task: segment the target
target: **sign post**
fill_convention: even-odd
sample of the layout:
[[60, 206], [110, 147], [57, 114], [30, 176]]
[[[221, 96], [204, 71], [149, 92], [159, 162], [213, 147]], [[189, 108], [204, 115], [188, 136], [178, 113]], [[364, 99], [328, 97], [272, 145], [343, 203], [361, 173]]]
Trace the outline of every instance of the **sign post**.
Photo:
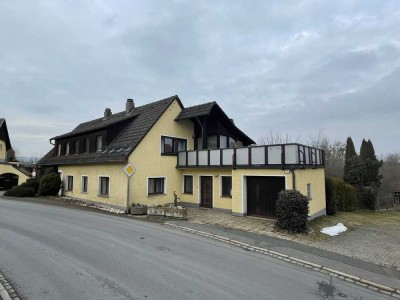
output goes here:
[[131, 163], [129, 163], [124, 167], [123, 171], [126, 173], [127, 177], [127, 190], [126, 207], [126, 212], [128, 215], [129, 211], [129, 203], [130, 185], [130, 180], [131, 176], [135, 173], [136, 169], [134, 167]]

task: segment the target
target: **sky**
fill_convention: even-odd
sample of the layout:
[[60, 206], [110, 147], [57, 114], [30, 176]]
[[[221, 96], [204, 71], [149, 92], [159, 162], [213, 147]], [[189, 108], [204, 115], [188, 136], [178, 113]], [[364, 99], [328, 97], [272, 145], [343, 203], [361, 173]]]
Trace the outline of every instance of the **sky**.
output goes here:
[[114, 113], [124, 110], [126, 98], [133, 98], [137, 106], [178, 94], [185, 107], [215, 100], [240, 128], [256, 141], [272, 132], [286, 134], [297, 141], [305, 143], [322, 131], [331, 141], [344, 141], [351, 135], [358, 150], [363, 138], [371, 139], [378, 155], [400, 151], [400, 1], [181, 1], [65, 1], [0, 1], [0, 117], [6, 118], [12, 145], [19, 156], [42, 156], [51, 149], [50, 138], [70, 131], [80, 123], [103, 116], [106, 106]]

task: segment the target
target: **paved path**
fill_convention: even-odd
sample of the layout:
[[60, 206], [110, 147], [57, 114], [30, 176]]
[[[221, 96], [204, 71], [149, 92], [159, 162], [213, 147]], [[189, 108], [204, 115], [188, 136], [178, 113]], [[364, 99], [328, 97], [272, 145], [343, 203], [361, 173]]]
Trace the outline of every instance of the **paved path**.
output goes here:
[[11, 200], [0, 199], [0, 269], [17, 290], [23, 299], [282, 299], [341, 299], [345, 297], [352, 299], [392, 299], [364, 288], [334, 278], [332, 282], [329, 276], [256, 253], [248, 252], [236, 247], [171, 229], [159, 225], [106, 214], [72, 208]]
[[195, 224], [208, 224], [236, 230], [241, 230], [262, 235], [295, 241], [310, 246], [315, 247], [339, 254], [360, 259], [366, 261], [391, 268], [396, 269], [400, 271], [400, 250], [399, 252], [400, 239], [399, 228], [385, 226], [363, 227], [343, 233], [338, 236], [329, 238], [325, 240], [316, 242], [309, 241], [302, 239], [297, 239], [292, 236], [281, 232], [277, 233], [274, 230], [275, 221], [269, 221], [261, 218], [237, 217], [230, 214], [216, 211], [193, 208], [189, 208], [188, 213], [189, 222]]

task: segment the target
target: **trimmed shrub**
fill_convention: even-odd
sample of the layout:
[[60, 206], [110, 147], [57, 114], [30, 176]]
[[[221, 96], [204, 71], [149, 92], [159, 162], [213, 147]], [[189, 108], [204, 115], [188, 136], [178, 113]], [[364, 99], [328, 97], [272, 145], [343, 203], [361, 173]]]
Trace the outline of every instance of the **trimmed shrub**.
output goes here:
[[286, 229], [290, 232], [307, 232], [308, 228], [308, 201], [307, 197], [303, 195], [299, 192], [295, 190], [286, 190], [280, 192], [276, 205], [276, 211], [277, 219], [276, 226], [283, 229]]
[[334, 181], [330, 178], [326, 178], [325, 181], [326, 201], [326, 211], [327, 215], [333, 215], [337, 212], [337, 208], [335, 192], [335, 185]]
[[56, 173], [53, 173], [42, 176], [40, 180], [39, 191], [38, 191], [40, 195], [48, 196], [49, 195], [57, 195], [60, 189], [61, 184], [61, 180], [59, 174]]
[[37, 193], [39, 188], [40, 182], [38, 178], [37, 177], [35, 178], [30, 178], [24, 183], [20, 185], [24, 185], [26, 187], [32, 188], [36, 191], [34, 192]]
[[24, 186], [24, 184], [19, 185], [21, 186], [16, 186], [11, 189], [6, 191], [4, 195], [6, 196], [21, 197], [34, 197], [36, 193], [35, 189], [31, 187]]
[[377, 191], [375, 188], [371, 187], [362, 187], [361, 189], [360, 187], [359, 194], [360, 200], [362, 207], [374, 210], [376, 209], [377, 195]]

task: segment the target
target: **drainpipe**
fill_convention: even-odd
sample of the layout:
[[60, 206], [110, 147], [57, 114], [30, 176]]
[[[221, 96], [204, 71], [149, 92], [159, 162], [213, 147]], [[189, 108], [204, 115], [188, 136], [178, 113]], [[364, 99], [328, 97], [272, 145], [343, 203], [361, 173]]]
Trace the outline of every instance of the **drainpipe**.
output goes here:
[[292, 176], [292, 180], [293, 190], [296, 190], [296, 182], [295, 169], [293, 169], [291, 170]]

